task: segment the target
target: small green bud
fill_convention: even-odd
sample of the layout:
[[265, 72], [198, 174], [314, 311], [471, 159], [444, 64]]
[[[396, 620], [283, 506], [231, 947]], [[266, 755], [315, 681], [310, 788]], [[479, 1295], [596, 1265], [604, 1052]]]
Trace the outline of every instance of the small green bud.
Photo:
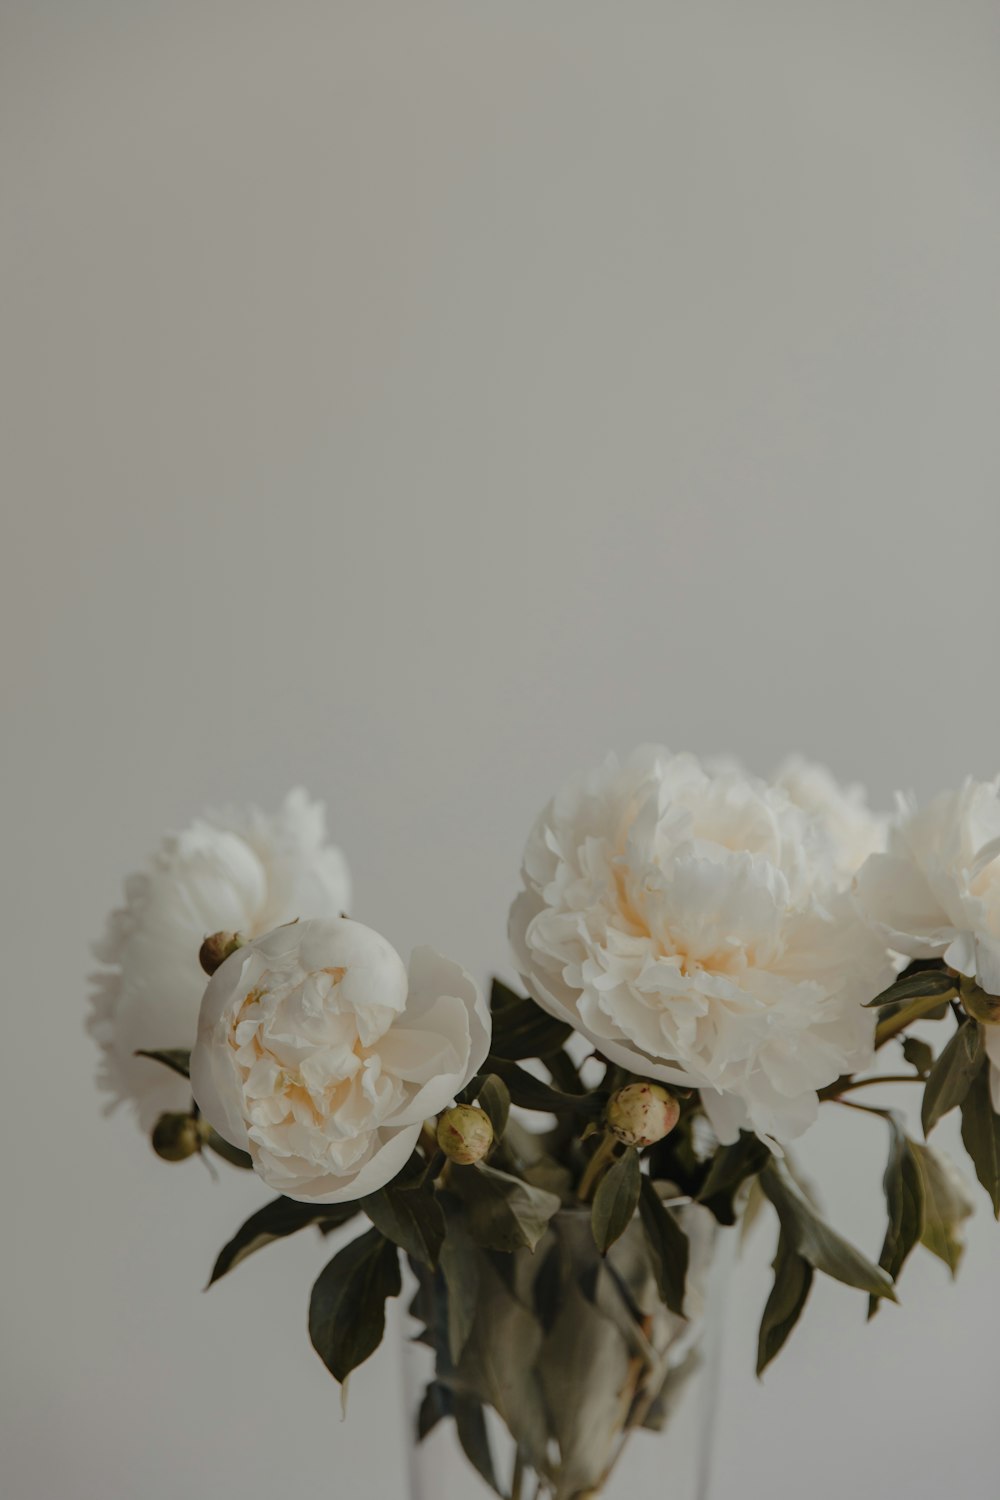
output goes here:
[[447, 1110], [441, 1115], [437, 1127], [436, 1137], [438, 1146], [448, 1159], [462, 1165], [468, 1165], [483, 1159], [493, 1143], [494, 1133], [489, 1117], [482, 1109], [469, 1105], [458, 1105]]
[[162, 1159], [173, 1162], [185, 1160], [200, 1151], [211, 1129], [204, 1120], [188, 1114], [176, 1113], [165, 1113], [160, 1116], [153, 1129], [151, 1138], [153, 1149]]
[[667, 1136], [677, 1124], [680, 1112], [678, 1101], [669, 1091], [660, 1085], [648, 1082], [637, 1082], [625, 1086], [614, 1094], [607, 1105], [607, 1125], [615, 1137], [624, 1144], [641, 1148], [655, 1143]]
[[245, 940], [239, 933], [220, 931], [206, 937], [199, 950], [199, 962], [206, 975], [212, 976], [225, 960], [240, 947], [244, 945]]

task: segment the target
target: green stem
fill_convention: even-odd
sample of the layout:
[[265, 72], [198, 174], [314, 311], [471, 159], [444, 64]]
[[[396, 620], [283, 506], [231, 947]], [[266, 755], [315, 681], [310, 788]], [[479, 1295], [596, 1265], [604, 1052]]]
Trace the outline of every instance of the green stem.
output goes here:
[[577, 1194], [579, 1200], [584, 1203], [588, 1201], [599, 1177], [604, 1169], [613, 1159], [617, 1146], [617, 1140], [607, 1131], [590, 1159], [582, 1175]]
[[443, 1151], [437, 1150], [432, 1157], [421, 1180], [422, 1187], [433, 1183], [440, 1174], [445, 1164], [446, 1158]]
[[837, 1091], [829, 1093], [825, 1091], [820, 1092], [820, 1099], [838, 1100], [845, 1094], [860, 1089], [879, 1084], [912, 1083], [922, 1083], [926, 1082], [918, 1075], [912, 1074], [898, 1074], [878, 1075], [862, 1079], [853, 1079], [839, 1086], [831, 1086]]
[[509, 1500], [522, 1500], [524, 1474], [525, 1474], [523, 1458], [519, 1447], [516, 1452]]
[[837, 1097], [829, 1101], [837, 1103], [842, 1107], [867, 1114], [874, 1115], [884, 1118], [890, 1117], [890, 1112], [873, 1106], [864, 1105], [851, 1100]]

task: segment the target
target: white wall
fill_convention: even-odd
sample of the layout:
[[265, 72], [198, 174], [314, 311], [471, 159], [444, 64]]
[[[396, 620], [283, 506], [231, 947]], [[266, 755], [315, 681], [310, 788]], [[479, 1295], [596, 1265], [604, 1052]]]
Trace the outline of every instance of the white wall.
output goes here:
[[[505, 963], [505, 915], [528, 822], [566, 772], [646, 736], [701, 751], [732, 750], [764, 770], [789, 746], [823, 757], [884, 801], [899, 783], [922, 791], [998, 767], [1000, 14], [992, 0], [721, 3], [253, 3], [0, 3], [0, 225], [4, 311], [1, 463], [8, 506], [1, 599], [5, 671], [3, 1112], [2, 1493], [14, 1500], [223, 1500], [299, 1492], [377, 1500], [402, 1493], [395, 1375], [385, 1359], [359, 1372], [347, 1423], [304, 1334], [305, 1299], [324, 1247], [307, 1239], [265, 1253], [202, 1300], [199, 1290], [220, 1241], [262, 1198], [252, 1183], [159, 1164], [125, 1119], [101, 1120], [82, 1023], [87, 951], [128, 867], [204, 803], [232, 796], [273, 802], [294, 779], [324, 795], [357, 877], [357, 913], [406, 946], [435, 941], [483, 974]], [[863, 1298], [825, 1286], [763, 1387], [751, 1375], [772, 1234], [764, 1231], [737, 1281], [716, 1492], [777, 1500], [995, 1495], [1000, 1239], [983, 1196], [958, 1287], [926, 1256], [906, 1272], [904, 1303], [863, 1328]], [[818, 1130], [808, 1156], [832, 1208], [872, 1253], [880, 1243], [882, 1134], [848, 1113]]]

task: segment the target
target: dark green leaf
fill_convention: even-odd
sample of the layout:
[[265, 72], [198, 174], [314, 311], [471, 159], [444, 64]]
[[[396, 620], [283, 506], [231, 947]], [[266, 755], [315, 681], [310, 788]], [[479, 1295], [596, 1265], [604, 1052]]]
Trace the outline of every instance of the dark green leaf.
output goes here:
[[903, 973], [887, 988], [866, 1005], [871, 1008], [919, 999], [931, 999], [936, 1004], [957, 994], [957, 985], [954, 977], [942, 968]]
[[216, 1130], [212, 1129], [209, 1134], [206, 1143], [209, 1149], [232, 1165], [245, 1170], [252, 1170], [253, 1164], [250, 1155], [234, 1146], [223, 1138]]
[[488, 1116], [493, 1127], [494, 1137], [499, 1140], [503, 1135], [506, 1128], [511, 1102], [511, 1094], [506, 1084], [497, 1074], [487, 1074], [479, 1084], [478, 1101], [479, 1105]]
[[496, 978], [492, 984], [491, 1003], [493, 1029], [492, 1036], [492, 1050], [496, 1056], [512, 1061], [518, 1061], [525, 1058], [544, 1058], [562, 1047], [573, 1029], [567, 1024], [552, 1017], [529, 998], [518, 995]]
[[248, 1219], [218, 1255], [208, 1285], [212, 1285], [251, 1254], [280, 1238], [286, 1237], [309, 1225], [323, 1220], [338, 1224], [346, 1223], [358, 1210], [359, 1205], [353, 1202], [343, 1205], [323, 1205], [302, 1202], [279, 1196]]
[[764, 1308], [759, 1333], [756, 1372], [759, 1377], [782, 1348], [799, 1318], [808, 1297], [814, 1273], [812, 1265], [795, 1249], [790, 1235], [782, 1227], [773, 1264], [774, 1283]]
[[933, 1050], [928, 1043], [914, 1036], [906, 1036], [902, 1042], [902, 1050], [904, 1058], [915, 1070], [921, 1078], [927, 1078], [935, 1062]]
[[468, 1230], [479, 1245], [503, 1251], [511, 1251], [522, 1248], [534, 1249], [560, 1205], [558, 1196], [479, 1162], [471, 1167], [452, 1168], [448, 1185], [468, 1208]]
[[485, 1065], [486, 1072], [498, 1075], [507, 1086], [512, 1102], [523, 1108], [562, 1115], [568, 1112], [575, 1112], [595, 1119], [603, 1115], [606, 1102], [606, 1095], [594, 1093], [577, 1095], [554, 1089], [514, 1063], [491, 1054]]
[[921, 1174], [924, 1204], [923, 1245], [948, 1266], [954, 1276], [957, 1271], [964, 1249], [961, 1233], [962, 1222], [973, 1212], [973, 1205], [954, 1169], [935, 1154], [930, 1148], [912, 1141], [910, 1148]]
[[185, 1078], [190, 1078], [190, 1049], [154, 1049], [150, 1050], [138, 1049], [134, 1055], [154, 1060], [176, 1073]]
[[[475, 1323], [456, 1373], [456, 1389], [471, 1393], [498, 1412], [517, 1443], [536, 1469], [544, 1470], [547, 1460], [548, 1435], [546, 1417], [537, 1367], [543, 1332], [533, 1314], [511, 1291], [488, 1256], [481, 1257], [481, 1281]], [[514, 1264], [504, 1257], [503, 1270], [509, 1271]]]
[[679, 1316], [684, 1316], [685, 1290], [689, 1256], [689, 1244], [687, 1236], [648, 1178], [642, 1178], [639, 1204], [640, 1216], [660, 1295], [668, 1309]]
[[962, 1104], [974, 1079], [982, 1066], [983, 1052], [983, 1039], [981, 1029], [975, 1022], [967, 1020], [960, 1025], [931, 1069], [924, 1092], [921, 1111], [921, 1120], [925, 1138], [944, 1115]]
[[835, 1279], [880, 1297], [896, 1300], [891, 1280], [881, 1268], [875, 1265], [835, 1232], [819, 1215], [797, 1185], [778, 1163], [772, 1159], [760, 1175], [761, 1187], [776, 1209], [781, 1225], [793, 1249], [814, 1267]]
[[733, 1225], [736, 1221], [734, 1196], [742, 1184], [749, 1178], [757, 1175], [772, 1157], [768, 1148], [752, 1133], [742, 1132], [735, 1143], [719, 1148], [712, 1161], [706, 1178], [698, 1194], [698, 1200], [707, 1206], [722, 1225]]
[[614, 1162], [601, 1178], [594, 1194], [591, 1218], [592, 1231], [598, 1250], [604, 1256], [612, 1244], [619, 1239], [633, 1219], [639, 1200], [641, 1181], [639, 1157], [636, 1148], [629, 1146], [621, 1158]]
[[391, 1185], [362, 1199], [360, 1205], [376, 1229], [410, 1256], [432, 1269], [436, 1267], [445, 1233], [444, 1215], [431, 1187], [399, 1187]]
[[312, 1290], [309, 1312], [309, 1332], [314, 1348], [335, 1378], [341, 1382], [371, 1355], [380, 1344], [384, 1331], [386, 1299], [399, 1295], [401, 1284], [398, 1248], [377, 1230], [372, 1229], [342, 1249], [321, 1273]]
[[597, 1495], [621, 1438], [623, 1413], [622, 1396], [635, 1376], [630, 1347], [619, 1328], [586, 1296], [577, 1279], [569, 1277], [558, 1299], [555, 1319], [542, 1344], [538, 1366], [547, 1411], [560, 1454], [557, 1495], [579, 1499]]
[[[924, 1228], [924, 1200], [923, 1179], [919, 1163], [906, 1136], [900, 1118], [889, 1112], [885, 1117], [890, 1127], [890, 1148], [883, 1184], [887, 1204], [888, 1224], [879, 1263], [895, 1283], [909, 1254], [922, 1237]], [[879, 1297], [870, 1297], [868, 1316], [873, 1317], [879, 1305]]]
[[423, 1441], [442, 1419], [452, 1414], [452, 1399], [451, 1392], [442, 1382], [434, 1380], [428, 1384], [419, 1408], [417, 1420], [417, 1442]]
[[553, 1085], [557, 1088], [574, 1094], [585, 1092], [576, 1066], [567, 1052], [563, 1050], [550, 1053], [544, 1058], [543, 1065], [550, 1074]]
[[492, 1490], [499, 1496], [504, 1496], [497, 1479], [482, 1404], [471, 1396], [455, 1393], [452, 1399], [453, 1409], [459, 1441], [466, 1457]]
[[446, 1194], [443, 1200], [447, 1229], [446, 1237], [440, 1253], [440, 1266], [446, 1288], [448, 1345], [452, 1363], [458, 1364], [474, 1323], [480, 1287], [480, 1252], [468, 1232], [461, 1205]]
[[550, 1331], [558, 1315], [562, 1299], [563, 1275], [563, 1258], [559, 1243], [555, 1241], [544, 1256], [532, 1284], [532, 1301], [537, 1320], [546, 1334]]
[[913, 999], [897, 1007], [891, 1007], [879, 1018], [875, 1035], [875, 1045], [877, 1049], [896, 1036], [910, 1025], [919, 1020], [935, 1020], [942, 1019], [950, 1013], [947, 997], [943, 1000], [932, 995]]
[[977, 1075], [962, 1102], [962, 1139], [971, 1158], [979, 1181], [991, 1199], [996, 1217], [1000, 1219], [1000, 1116], [993, 1110], [990, 1086], [990, 1060], [983, 1058]]

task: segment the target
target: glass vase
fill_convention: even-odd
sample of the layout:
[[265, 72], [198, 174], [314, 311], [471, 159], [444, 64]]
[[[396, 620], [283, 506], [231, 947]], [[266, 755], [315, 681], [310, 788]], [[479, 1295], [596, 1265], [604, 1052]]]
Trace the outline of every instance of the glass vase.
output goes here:
[[509, 1500], [613, 1500], [649, 1493], [661, 1500], [709, 1500], [710, 1464], [717, 1406], [724, 1309], [735, 1231], [720, 1229], [706, 1209], [686, 1203], [672, 1209], [688, 1237], [689, 1261], [682, 1317], [662, 1305], [641, 1225], [636, 1220], [603, 1260], [594, 1247], [588, 1209], [559, 1211], [535, 1251], [485, 1252], [467, 1242], [437, 1273], [420, 1271], [403, 1332], [410, 1500], [476, 1500], [499, 1494]]

